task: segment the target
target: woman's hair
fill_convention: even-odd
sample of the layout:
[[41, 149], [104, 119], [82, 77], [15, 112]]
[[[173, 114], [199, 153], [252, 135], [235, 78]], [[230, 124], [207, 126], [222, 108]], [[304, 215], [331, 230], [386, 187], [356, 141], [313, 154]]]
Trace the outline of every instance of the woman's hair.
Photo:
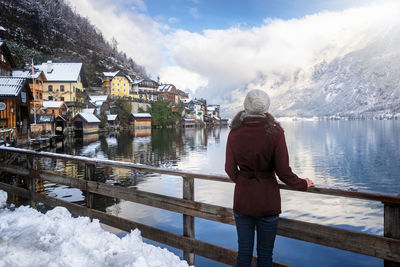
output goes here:
[[[267, 134], [270, 134], [274, 132], [278, 129], [281, 129], [280, 123], [277, 121], [275, 119], [270, 113], [266, 112], [264, 115], [266, 120], [265, 130]], [[231, 122], [230, 127], [232, 130], [235, 129], [240, 128], [243, 120], [245, 117], [245, 111], [243, 110], [241, 111], [239, 111], [234, 117]]]

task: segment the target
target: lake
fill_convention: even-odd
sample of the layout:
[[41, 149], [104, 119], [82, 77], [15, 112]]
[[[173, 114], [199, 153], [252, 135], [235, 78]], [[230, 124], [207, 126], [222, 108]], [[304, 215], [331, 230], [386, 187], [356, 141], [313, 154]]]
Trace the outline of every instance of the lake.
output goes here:
[[[400, 121], [365, 121], [293, 121], [281, 123], [284, 128], [293, 171], [301, 177], [310, 177], [318, 187], [365, 190], [387, 193], [400, 193]], [[88, 135], [81, 138], [65, 140], [49, 151], [99, 158], [141, 163], [166, 168], [176, 168], [189, 171], [214, 174], [224, 174], [225, 149], [229, 128], [214, 128], [210, 129], [156, 129], [138, 132], [126, 132], [96, 135]], [[282, 191], [282, 217], [295, 219], [379, 235], [383, 235], [383, 207], [382, 203], [313, 194], [307, 194], [290, 191]], [[383, 260], [336, 249], [278, 236], [275, 244], [274, 261], [295, 266], [383, 266]], [[143, 173], [126, 169], [104, 167], [96, 169], [97, 179], [103, 182], [136, 188], [145, 191], [178, 197], [182, 197], [182, 178], [173, 176]], [[182, 234], [182, 215], [126, 201], [96, 196], [94, 207], [100, 210], [176, 233]], [[233, 226], [195, 218], [195, 233], [197, 239], [237, 250], [236, 231]], [[209, 181], [195, 181], [195, 200], [228, 207], [232, 207], [234, 185]], [[51, 160], [42, 160], [43, 168], [78, 177], [84, 177], [84, 167], [66, 162]], [[85, 200], [82, 191], [48, 183], [44, 186], [48, 194], [70, 201], [81, 202]], [[224, 265], [196, 256], [196, 266], [224, 266]], [[108, 227], [104, 227], [120, 236], [126, 233]], [[168, 248], [178, 255], [183, 256], [180, 250]]]

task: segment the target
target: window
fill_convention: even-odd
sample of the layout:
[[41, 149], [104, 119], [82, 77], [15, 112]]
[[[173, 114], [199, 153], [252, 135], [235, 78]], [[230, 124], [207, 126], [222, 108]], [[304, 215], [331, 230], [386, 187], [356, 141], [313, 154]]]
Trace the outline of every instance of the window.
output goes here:
[[63, 101], [64, 101], [64, 97], [61, 97], [60, 100]]
[[64, 92], [64, 85], [61, 85], [60, 87], [60, 91], [63, 92]]
[[51, 85], [48, 86], [48, 91], [53, 91], [53, 86]]
[[53, 100], [53, 96], [48, 96], [48, 100]]
[[40, 99], [42, 99], [42, 93], [40, 93]]
[[54, 108], [52, 111], [52, 114], [54, 114]]

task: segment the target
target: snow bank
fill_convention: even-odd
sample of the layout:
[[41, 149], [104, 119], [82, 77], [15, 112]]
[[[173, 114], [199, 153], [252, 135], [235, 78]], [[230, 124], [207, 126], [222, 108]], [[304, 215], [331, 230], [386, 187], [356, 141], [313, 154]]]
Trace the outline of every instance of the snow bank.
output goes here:
[[0, 208], [3, 208], [5, 206], [7, 198], [7, 193], [4, 191], [0, 190]]
[[[72, 218], [68, 210], [62, 207], [57, 207], [43, 214], [27, 206], [22, 206], [11, 211], [6, 208], [0, 209], [0, 266], [110, 266], [130, 266], [135, 267], [160, 266], [189, 266], [185, 261], [181, 261], [179, 257], [168, 251], [142, 242], [140, 231], [136, 229], [121, 239], [111, 233], [104, 231], [101, 227], [98, 220], [91, 222], [89, 218], [85, 217]], [[7, 196], [6, 192], [0, 190], [0, 207], [4, 207]]]

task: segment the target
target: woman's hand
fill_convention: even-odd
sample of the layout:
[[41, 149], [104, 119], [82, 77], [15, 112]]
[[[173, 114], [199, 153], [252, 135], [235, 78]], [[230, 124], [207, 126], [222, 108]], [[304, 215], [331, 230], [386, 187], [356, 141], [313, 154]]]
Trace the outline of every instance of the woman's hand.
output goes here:
[[315, 185], [314, 182], [310, 179], [309, 178], [305, 178], [305, 179], [307, 183], [307, 188], [312, 187], [316, 186]]

